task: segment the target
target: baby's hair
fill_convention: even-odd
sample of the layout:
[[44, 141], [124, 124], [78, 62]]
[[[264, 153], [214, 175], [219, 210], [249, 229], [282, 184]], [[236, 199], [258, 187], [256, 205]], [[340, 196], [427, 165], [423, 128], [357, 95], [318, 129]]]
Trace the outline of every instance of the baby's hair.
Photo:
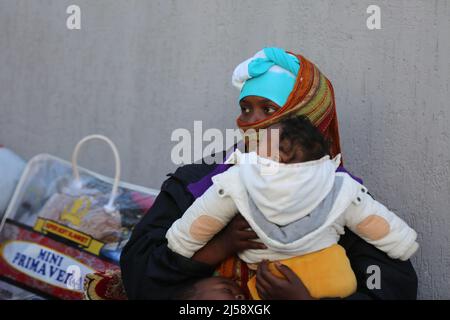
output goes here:
[[306, 116], [302, 115], [285, 119], [279, 122], [282, 127], [280, 138], [280, 142], [287, 138], [292, 144], [293, 148], [295, 144], [299, 144], [303, 154], [302, 162], [317, 160], [329, 154], [330, 147], [329, 143], [318, 129], [311, 122]]

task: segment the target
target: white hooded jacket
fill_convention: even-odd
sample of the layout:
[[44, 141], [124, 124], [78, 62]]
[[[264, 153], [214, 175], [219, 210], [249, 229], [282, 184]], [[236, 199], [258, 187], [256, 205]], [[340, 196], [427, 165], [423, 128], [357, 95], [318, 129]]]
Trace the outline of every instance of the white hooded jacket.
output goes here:
[[166, 234], [169, 248], [175, 252], [189, 258], [203, 246], [239, 212], [247, 221], [268, 249], [247, 250], [239, 254], [240, 258], [249, 263], [258, 263], [265, 259], [273, 261], [303, 255], [323, 249], [337, 243], [346, 226], [367, 241], [387, 253], [390, 257], [406, 260], [418, 249], [416, 232], [401, 219], [369, 195], [366, 188], [347, 174], [335, 172], [340, 163], [340, 155], [333, 159], [327, 156], [315, 161], [291, 164], [284, 164], [260, 157], [253, 152], [244, 154], [236, 150], [226, 162], [236, 164], [224, 173], [212, 177], [213, 184], [201, 197], [196, 200], [180, 219], [175, 222]]

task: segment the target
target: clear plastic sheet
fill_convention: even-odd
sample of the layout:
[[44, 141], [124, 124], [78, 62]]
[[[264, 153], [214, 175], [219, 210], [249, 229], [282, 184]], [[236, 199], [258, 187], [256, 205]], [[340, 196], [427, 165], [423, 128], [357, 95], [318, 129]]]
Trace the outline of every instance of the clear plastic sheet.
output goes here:
[[[43, 153], [31, 159], [25, 169], [3, 220], [0, 232], [0, 275], [12, 281], [60, 298], [77, 298], [82, 290], [80, 286], [76, 288], [71, 287], [70, 266], [81, 272], [79, 282], [89, 272], [98, 271], [102, 272], [113, 266], [118, 266], [121, 251], [131, 235], [132, 229], [152, 205], [158, 191], [120, 182], [114, 202], [114, 211], [105, 210], [105, 206], [110, 198], [113, 180], [90, 171], [80, 168], [80, 177], [81, 185], [74, 182], [72, 165], [68, 162]], [[11, 299], [20, 297], [15, 293]], [[62, 270], [56, 271], [57, 267]]]

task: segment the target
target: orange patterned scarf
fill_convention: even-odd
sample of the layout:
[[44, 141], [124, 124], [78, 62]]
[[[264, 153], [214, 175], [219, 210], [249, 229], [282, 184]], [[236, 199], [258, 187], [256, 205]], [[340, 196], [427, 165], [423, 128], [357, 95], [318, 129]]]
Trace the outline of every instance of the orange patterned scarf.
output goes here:
[[333, 88], [331, 83], [320, 71], [317, 66], [299, 54], [287, 52], [296, 56], [300, 62], [300, 69], [297, 75], [295, 85], [286, 102], [283, 106], [269, 117], [263, 120], [252, 123], [243, 122], [239, 117], [236, 124], [243, 130], [265, 128], [286, 118], [296, 115], [306, 115], [311, 121], [325, 136], [331, 142], [331, 156], [333, 157], [340, 153], [340, 144], [334, 94]]
[[[296, 56], [300, 62], [300, 69], [298, 73], [294, 87], [286, 102], [282, 107], [269, 117], [263, 120], [253, 123], [249, 123], [241, 121], [240, 116], [237, 120], [238, 127], [244, 130], [265, 128], [286, 118], [296, 115], [306, 115], [311, 121], [324, 135], [331, 142], [331, 156], [334, 157], [341, 152], [334, 92], [331, 82], [321, 73], [317, 66], [299, 54], [288, 52]], [[235, 280], [242, 288], [248, 294], [247, 281], [255, 273], [248, 268], [246, 264], [236, 256], [233, 256], [224, 261], [216, 270], [216, 274]]]

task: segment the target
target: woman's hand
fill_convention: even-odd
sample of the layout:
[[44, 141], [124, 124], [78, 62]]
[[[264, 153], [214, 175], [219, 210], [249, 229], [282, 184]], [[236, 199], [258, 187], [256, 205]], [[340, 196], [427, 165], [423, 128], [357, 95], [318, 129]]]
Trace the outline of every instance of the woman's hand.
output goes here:
[[218, 240], [222, 246], [224, 251], [227, 255], [227, 257], [245, 250], [250, 249], [267, 249], [267, 247], [262, 243], [251, 240], [259, 239], [258, 238], [257, 234], [251, 229], [249, 224], [243, 217], [239, 214], [234, 217], [226, 227], [218, 235]]
[[298, 276], [288, 267], [278, 262], [275, 262], [275, 266], [282, 275], [286, 278], [282, 279], [276, 276], [269, 270], [268, 261], [263, 261], [258, 266], [256, 277], [256, 288], [261, 299], [266, 300], [313, 300], [308, 290]]
[[201, 262], [212, 265], [217, 265], [230, 256], [247, 249], [267, 249], [264, 244], [251, 240], [253, 240], [258, 238], [256, 234], [250, 227], [247, 221], [238, 213], [228, 224], [228, 225], [212, 238], [205, 246], [195, 253], [192, 259]]

